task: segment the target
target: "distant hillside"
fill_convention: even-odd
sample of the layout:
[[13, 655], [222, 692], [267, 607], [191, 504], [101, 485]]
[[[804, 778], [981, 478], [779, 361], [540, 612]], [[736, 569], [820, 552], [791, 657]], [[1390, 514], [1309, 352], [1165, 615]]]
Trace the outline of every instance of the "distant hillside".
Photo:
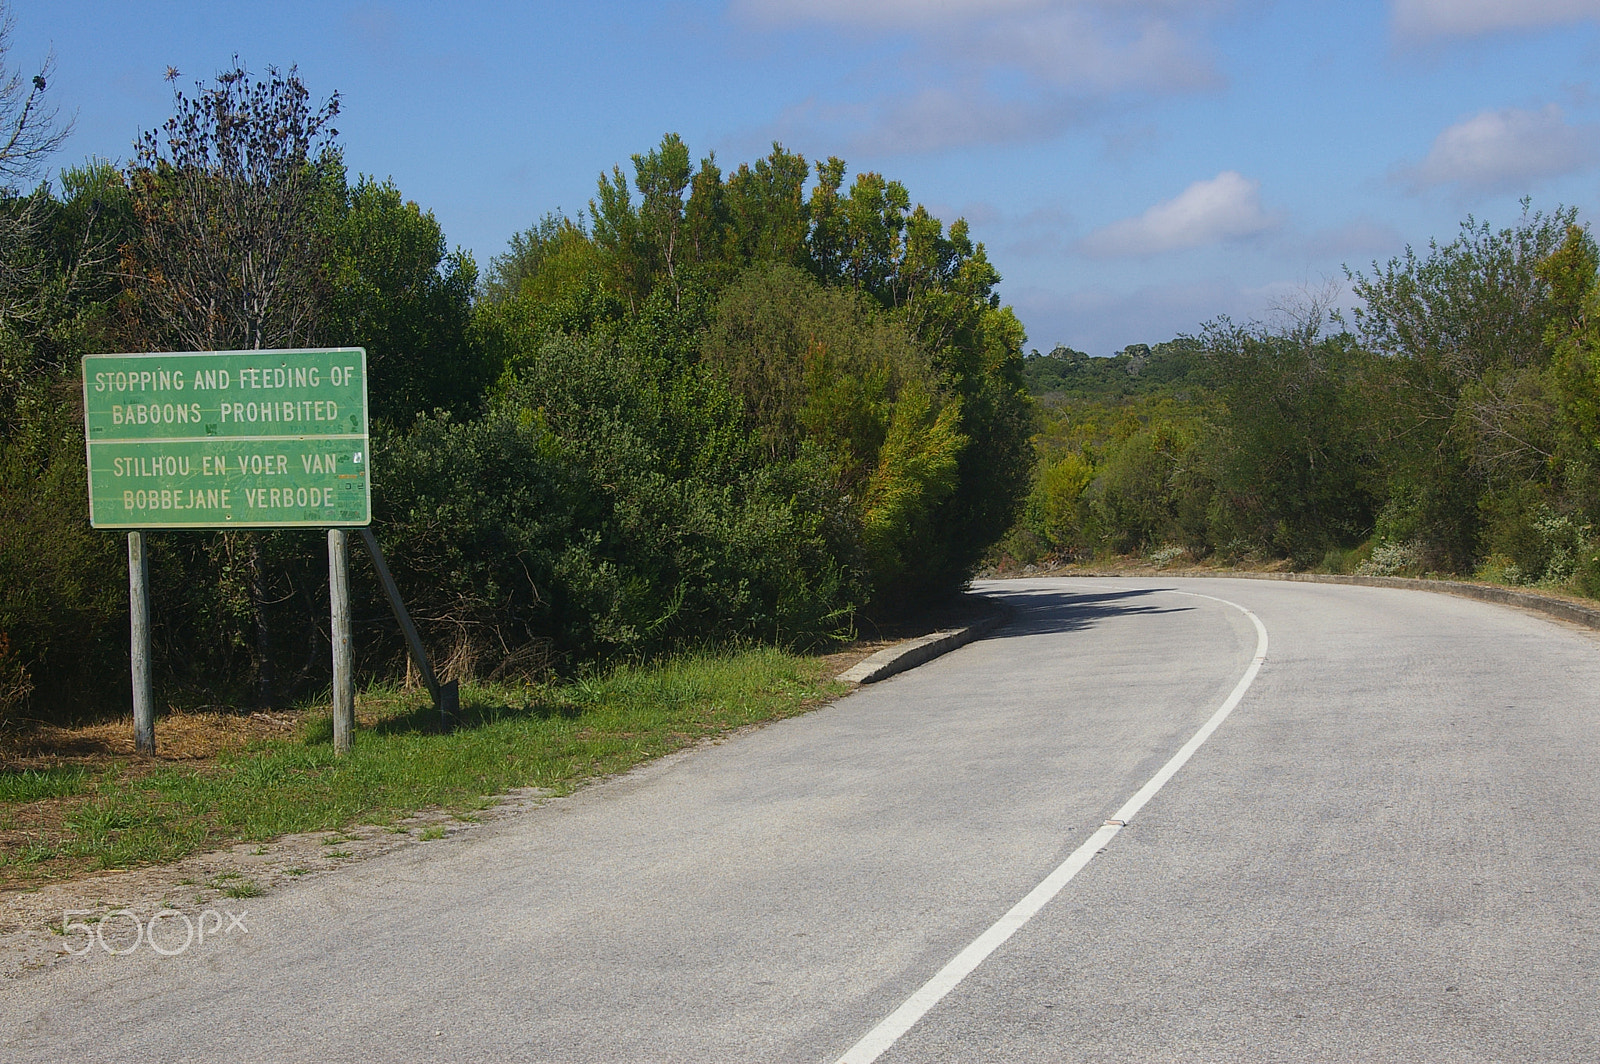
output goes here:
[[1180, 338], [1154, 345], [1133, 344], [1111, 357], [1095, 357], [1059, 344], [1048, 355], [1035, 352], [1024, 359], [1024, 377], [1029, 393], [1037, 397], [1107, 401], [1160, 394], [1188, 397], [1180, 394], [1197, 391], [1204, 386], [1204, 361], [1200, 341], [1190, 338]]

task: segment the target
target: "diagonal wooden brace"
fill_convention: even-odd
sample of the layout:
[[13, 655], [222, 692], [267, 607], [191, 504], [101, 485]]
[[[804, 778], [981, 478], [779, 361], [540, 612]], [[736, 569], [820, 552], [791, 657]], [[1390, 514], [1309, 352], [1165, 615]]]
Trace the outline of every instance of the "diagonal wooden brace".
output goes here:
[[440, 716], [442, 728], [448, 730], [459, 713], [459, 683], [454, 680], [441, 684], [435, 676], [417, 630], [406, 609], [371, 527], [362, 527], [360, 531], [371, 557], [395, 618], [404, 636], [412, 659], [421, 673]]

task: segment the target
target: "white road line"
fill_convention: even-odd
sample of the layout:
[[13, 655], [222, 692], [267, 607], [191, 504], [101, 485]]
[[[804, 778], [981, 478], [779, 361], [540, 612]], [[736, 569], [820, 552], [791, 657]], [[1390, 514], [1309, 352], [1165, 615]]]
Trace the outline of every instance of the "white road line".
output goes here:
[[1243, 612], [1254, 625], [1258, 638], [1253, 660], [1229, 696], [1187, 743], [1097, 831], [1009, 911], [958, 954], [898, 1008], [864, 1036], [839, 1059], [837, 1064], [870, 1064], [885, 1052], [937, 1003], [1048, 903], [1094, 858], [1197, 751], [1240, 702], [1261, 669], [1268, 649], [1268, 633], [1259, 618], [1250, 610], [1229, 600], [1188, 592], [1169, 592], [1218, 602]]

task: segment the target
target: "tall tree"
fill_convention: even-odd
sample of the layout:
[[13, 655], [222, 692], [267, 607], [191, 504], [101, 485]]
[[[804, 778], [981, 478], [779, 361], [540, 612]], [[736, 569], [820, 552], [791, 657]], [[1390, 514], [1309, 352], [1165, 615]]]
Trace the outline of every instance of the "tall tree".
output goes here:
[[270, 66], [266, 79], [254, 79], [236, 57], [232, 68], [219, 74], [210, 88], [197, 81], [193, 98], [174, 88], [174, 113], [160, 129], [147, 131], [137, 140], [129, 177], [140, 236], [130, 249], [129, 263], [143, 307], [143, 319], [152, 332], [195, 350], [254, 349], [296, 345], [312, 335], [327, 239], [319, 223], [343, 177], [332, 124], [340, 108], [337, 93], [314, 111], [308, 90], [292, 66], [285, 74]]
[[1487, 492], [1514, 490], [1518, 495], [1531, 478], [1543, 479], [1556, 446], [1553, 419], [1557, 405], [1548, 378], [1551, 354], [1546, 331], [1559, 312], [1537, 267], [1561, 247], [1576, 217], [1573, 210], [1560, 208], [1548, 216], [1525, 205], [1517, 225], [1497, 230], [1469, 216], [1451, 243], [1430, 242], [1425, 256], [1412, 250], [1367, 274], [1352, 272], [1352, 292], [1364, 302], [1354, 315], [1354, 327], [1365, 347], [1386, 358], [1385, 393], [1376, 407], [1385, 435], [1388, 501], [1378, 523], [1382, 539], [1416, 542], [1431, 569], [1469, 571], [1479, 550]]
[[483, 294], [492, 302], [499, 303], [520, 296], [525, 285], [533, 281], [568, 229], [576, 227], [557, 210], [546, 213], [526, 230], [513, 234], [504, 253], [492, 256], [483, 283]]
[[47, 57], [30, 78], [8, 62], [15, 19], [8, 6], [0, 2], [0, 323], [9, 326], [24, 320], [36, 323], [41, 291], [49, 274], [46, 254], [38, 248], [53, 205], [47, 193], [24, 196], [24, 184], [37, 177], [44, 161], [70, 133], [71, 123], [60, 121], [58, 112], [47, 104], [45, 96], [54, 56]]
[[655, 271], [665, 275], [676, 302], [678, 294], [679, 234], [684, 215], [685, 193], [692, 179], [688, 149], [676, 133], [665, 134], [659, 147], [647, 153], [633, 155], [635, 182], [642, 199], [638, 214], [640, 232], [648, 262]]
[[1370, 356], [1358, 348], [1348, 333], [1322, 337], [1323, 307], [1318, 303], [1295, 325], [1275, 331], [1261, 326], [1238, 326], [1223, 318], [1207, 325], [1204, 333], [1205, 351], [1219, 405], [1213, 418], [1219, 453], [1216, 472], [1224, 497], [1218, 518], [1246, 541], [1310, 564], [1319, 561], [1330, 547], [1351, 547], [1370, 534], [1375, 513], [1373, 487], [1376, 463], [1362, 385], [1369, 376]]
[[7, 4], [0, 3], [0, 188], [15, 190], [19, 184], [37, 175], [43, 160], [53, 153], [71, 131], [71, 123], [60, 121], [58, 111], [46, 103], [45, 96], [54, 61], [49, 55], [31, 77], [12, 67], [7, 60], [16, 19]]
[[713, 153], [704, 157], [691, 182], [683, 223], [683, 239], [686, 260], [703, 270], [708, 267], [714, 268], [728, 261], [727, 243], [729, 228], [727, 195], [721, 172]]
[[[321, 301], [328, 241], [323, 219], [343, 191], [343, 176], [332, 123], [340, 110], [338, 94], [313, 110], [309, 92], [292, 66], [285, 74], [271, 66], [265, 79], [253, 78], [236, 56], [232, 67], [218, 75], [211, 87], [197, 81], [193, 98], [174, 87], [174, 114], [162, 126], [139, 137], [128, 176], [139, 237], [127, 248], [126, 265], [138, 303], [137, 316], [151, 344], [201, 350], [256, 349], [299, 346], [310, 342]], [[261, 535], [224, 533], [223, 556], [243, 554], [249, 606], [255, 632], [253, 655], [259, 704], [270, 705], [276, 696]]]
[[803, 156], [788, 152], [775, 141], [769, 155], [751, 165], [743, 163], [727, 180], [725, 197], [738, 260], [741, 265], [766, 262], [797, 264], [803, 261], [809, 226], [805, 195], [808, 166]]
[[331, 229], [328, 303], [318, 333], [329, 346], [358, 345], [367, 348], [372, 416], [404, 427], [418, 414], [440, 408], [460, 414], [469, 414], [488, 382], [488, 368], [467, 336], [476, 271], [472, 258], [463, 252], [448, 255], [444, 235], [432, 213], [405, 199], [393, 184], [362, 177], [351, 190]]

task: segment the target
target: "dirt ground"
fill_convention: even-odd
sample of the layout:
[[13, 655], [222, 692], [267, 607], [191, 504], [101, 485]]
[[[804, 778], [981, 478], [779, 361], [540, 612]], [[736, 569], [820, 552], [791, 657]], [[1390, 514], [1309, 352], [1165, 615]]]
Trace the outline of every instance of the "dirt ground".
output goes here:
[[241, 749], [251, 741], [289, 736], [297, 726], [298, 718], [294, 713], [259, 713], [185, 712], [161, 716], [159, 758], [143, 759], [135, 756], [131, 718], [67, 727], [40, 723], [0, 736], [0, 771], [82, 766], [94, 772], [116, 762], [135, 774], [142, 765], [210, 760], [224, 752]]
[[[466, 816], [426, 809], [386, 827], [369, 826], [280, 837], [264, 844], [246, 843], [188, 857], [171, 864], [76, 875], [47, 882], [17, 882], [0, 886], [0, 982], [47, 966], [83, 947], [82, 935], [59, 934], [66, 911], [89, 911], [71, 919], [93, 923], [105, 914], [127, 910], [144, 920], [164, 909], [195, 916], [207, 909], [248, 910], [249, 897], [268, 893], [297, 878], [332, 875], [355, 862], [407, 846], [430, 845], [472, 830], [476, 825], [514, 815], [550, 800], [548, 792], [530, 788], [501, 795], [495, 805]], [[134, 754], [131, 717], [72, 728], [41, 725], [0, 737], [0, 771], [80, 766], [93, 773], [112, 767], [133, 776], [172, 762], [203, 763], [256, 740], [291, 736], [300, 723], [296, 713], [199, 713], [166, 714], [159, 721], [158, 756], [148, 759]], [[975, 595], [923, 613], [915, 622], [865, 627], [861, 638], [822, 657], [833, 676], [901, 640], [971, 623], [997, 608]], [[23, 845], [26, 839], [58, 827], [71, 799], [38, 801], [15, 811], [10, 829], [0, 833], [0, 849]]]

